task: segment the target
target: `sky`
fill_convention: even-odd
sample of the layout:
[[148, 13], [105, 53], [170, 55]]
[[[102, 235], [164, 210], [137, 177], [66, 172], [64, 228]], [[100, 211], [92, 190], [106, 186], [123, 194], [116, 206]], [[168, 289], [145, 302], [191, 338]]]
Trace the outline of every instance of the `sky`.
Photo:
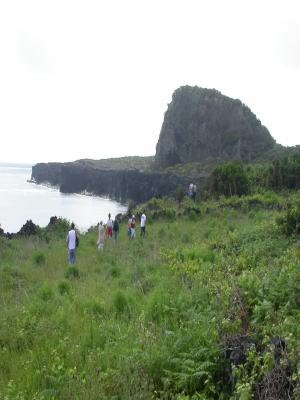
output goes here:
[[175, 90], [183, 84], [216, 89], [227, 96], [239, 99], [250, 108], [267, 128], [278, 143], [288, 146], [300, 144], [300, 1], [252, 0], [96, 0], [0, 0], [0, 123], [1, 145], [0, 162], [29, 162], [69, 161], [85, 158], [98, 159], [134, 155], [145, 156], [154, 154], [165, 112]]

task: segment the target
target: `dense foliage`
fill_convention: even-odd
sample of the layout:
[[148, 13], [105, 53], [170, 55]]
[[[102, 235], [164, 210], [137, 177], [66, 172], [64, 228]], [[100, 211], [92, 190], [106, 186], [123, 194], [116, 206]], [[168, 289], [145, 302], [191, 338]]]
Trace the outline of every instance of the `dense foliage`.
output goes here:
[[266, 189], [274, 190], [291, 189], [300, 189], [300, 153], [298, 152], [267, 162], [247, 164], [243, 164], [234, 161], [218, 165], [213, 170], [209, 178], [206, 186], [210, 195], [226, 195], [224, 196], [240, 195], [262, 191]]
[[210, 191], [214, 194], [222, 194], [226, 196], [239, 195], [246, 194], [249, 189], [249, 185], [247, 176], [241, 163], [233, 162], [229, 162], [222, 165], [216, 167], [212, 174], [211, 179], [211, 184]]
[[66, 222], [58, 220], [33, 235], [12, 239], [0, 238], [0, 400], [101, 399], [172, 399], [176, 400], [251, 399], [299, 399], [300, 369], [300, 246], [298, 230], [282, 230], [282, 220], [289, 225], [291, 210], [298, 210], [299, 192], [281, 194], [267, 192], [246, 196], [219, 197], [218, 201], [193, 202], [186, 198], [180, 203], [166, 199], [155, 199], [133, 210], [138, 216], [145, 207], [149, 221], [146, 239], [128, 240], [126, 221], [120, 224], [121, 234], [117, 243], [107, 241], [103, 253], [96, 251], [96, 228], [81, 236], [77, 266], [68, 268], [65, 240]]

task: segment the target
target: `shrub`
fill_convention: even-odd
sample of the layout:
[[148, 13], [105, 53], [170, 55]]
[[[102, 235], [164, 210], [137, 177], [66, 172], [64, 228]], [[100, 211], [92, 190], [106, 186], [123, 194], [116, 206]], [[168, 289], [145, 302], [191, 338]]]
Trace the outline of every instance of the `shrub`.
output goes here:
[[300, 204], [296, 204], [298, 205], [290, 206], [288, 209], [285, 214], [281, 217], [277, 219], [277, 223], [281, 229], [284, 234], [289, 235], [296, 233], [300, 233]]
[[50, 284], [44, 283], [40, 288], [38, 292], [38, 296], [44, 301], [48, 301], [52, 299], [54, 295], [54, 293], [52, 287], [48, 285]]
[[69, 266], [65, 274], [65, 277], [70, 279], [71, 278], [79, 278], [79, 271], [77, 267], [75, 266]]
[[237, 162], [229, 162], [215, 168], [210, 178], [210, 189], [212, 193], [219, 195], [223, 195], [228, 196], [237, 195], [239, 196], [248, 192], [249, 188], [249, 184], [247, 176], [243, 168], [243, 165]]
[[110, 270], [110, 275], [115, 278], [115, 277], [119, 277], [121, 273], [120, 269], [116, 266], [113, 266]]
[[68, 282], [66, 281], [60, 281], [58, 285], [58, 291], [61, 295], [68, 294], [70, 291], [70, 286]]
[[90, 314], [96, 316], [94, 317], [100, 316], [105, 314], [105, 310], [104, 306], [99, 300], [95, 299], [89, 299], [84, 302], [83, 306], [86, 312]]
[[175, 194], [175, 199], [180, 203], [182, 202], [186, 194], [184, 188], [181, 186], [177, 186]]
[[51, 217], [49, 222], [46, 228], [46, 231], [51, 232], [53, 232], [56, 236], [61, 238], [65, 237], [66, 233], [69, 229], [70, 225], [70, 221], [69, 221], [66, 219], [59, 217], [58, 219], [56, 216], [52, 216], [54, 217]]
[[115, 310], [118, 314], [121, 314], [129, 310], [129, 308], [127, 298], [123, 292], [119, 290], [113, 294], [113, 306]]
[[44, 254], [45, 253], [39, 252], [38, 252], [33, 255], [33, 259], [36, 265], [40, 265], [45, 264], [46, 260], [46, 258]]

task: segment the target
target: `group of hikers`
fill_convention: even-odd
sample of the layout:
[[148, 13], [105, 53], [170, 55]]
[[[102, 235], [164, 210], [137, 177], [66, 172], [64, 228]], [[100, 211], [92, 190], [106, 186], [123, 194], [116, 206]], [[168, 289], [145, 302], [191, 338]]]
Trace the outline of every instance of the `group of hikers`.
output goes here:
[[[114, 238], [115, 241], [117, 241], [120, 229], [119, 222], [117, 216], [113, 221], [109, 212], [107, 221], [105, 225], [101, 219], [98, 228], [98, 233], [97, 246], [98, 250], [103, 251], [106, 238], [107, 240]], [[74, 223], [71, 223], [70, 229], [67, 235], [66, 242], [68, 250], [68, 256], [69, 264], [76, 264], [76, 249], [79, 245], [79, 237], [75, 227]], [[136, 237], [136, 220], [135, 215], [131, 215], [128, 220], [127, 231], [128, 236], [129, 240], [134, 240]], [[140, 234], [141, 237], [145, 237], [146, 233], [146, 225], [147, 219], [145, 209], [141, 215], [140, 224], [141, 229]]]
[[[117, 241], [119, 234], [120, 227], [119, 222], [117, 216], [113, 221], [109, 212], [107, 221], [105, 225], [102, 220], [100, 222], [98, 226], [98, 233], [97, 246], [98, 250], [103, 251], [106, 238], [107, 239], [114, 239], [114, 241]], [[79, 240], [78, 233], [76, 232], [74, 223], [72, 223], [66, 239], [68, 251], [69, 264], [76, 264], [76, 249], [79, 244]], [[127, 231], [128, 237], [130, 241], [136, 239], [136, 219], [135, 215], [131, 215], [128, 220]], [[146, 223], [147, 219], [146, 214], [144, 210], [141, 216], [140, 221], [140, 236], [145, 238], [146, 232]], [[196, 190], [197, 192], [196, 184], [190, 183], [188, 187], [187, 195], [194, 201], [196, 200]]]

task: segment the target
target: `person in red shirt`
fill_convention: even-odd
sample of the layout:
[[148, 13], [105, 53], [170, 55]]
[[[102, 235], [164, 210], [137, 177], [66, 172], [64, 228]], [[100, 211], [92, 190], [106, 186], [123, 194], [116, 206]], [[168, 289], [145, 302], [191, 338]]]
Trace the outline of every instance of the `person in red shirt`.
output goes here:
[[106, 225], [107, 231], [107, 236], [108, 238], [112, 238], [113, 228], [113, 222], [111, 218], [111, 214], [109, 212], [108, 216], [108, 220]]

